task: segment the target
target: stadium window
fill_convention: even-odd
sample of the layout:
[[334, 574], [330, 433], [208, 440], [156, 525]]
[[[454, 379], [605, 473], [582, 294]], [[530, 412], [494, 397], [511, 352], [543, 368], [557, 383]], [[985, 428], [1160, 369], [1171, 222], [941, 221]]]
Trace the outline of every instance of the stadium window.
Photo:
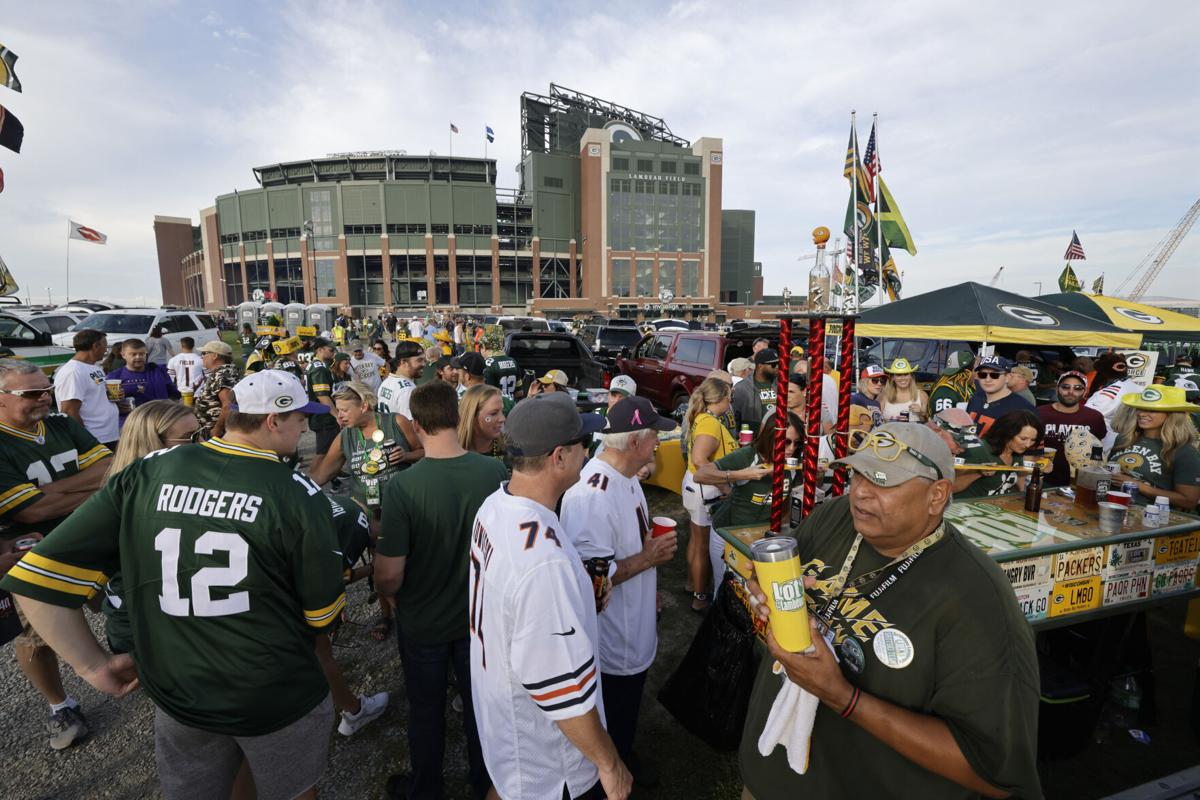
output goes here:
[[455, 235], [466, 235], [472, 233], [472, 225], [459, 225], [457, 224], [453, 226]]
[[630, 278], [630, 260], [613, 258], [611, 262], [610, 278], [611, 284], [611, 295], [621, 297], [625, 297], [629, 296], [631, 283]]
[[682, 292], [685, 297], [694, 297], [699, 295], [699, 262], [694, 260], [685, 260], [682, 264]]
[[316, 259], [315, 266], [316, 289], [318, 298], [329, 298], [336, 296], [335, 275], [336, 259]]
[[485, 235], [490, 236], [493, 231], [492, 225], [473, 225], [473, 233], [476, 235]]
[[231, 234], [225, 234], [220, 237], [220, 244], [237, 244], [240, 240], [240, 233], [233, 233]]
[[435, 235], [448, 235], [449, 231], [449, 226], [446, 224], [432, 224], [430, 227], [430, 232]]
[[683, 174], [686, 175], [694, 175], [692, 176], [700, 175], [700, 163], [697, 161], [685, 161], [683, 164]]
[[629, 171], [629, 159], [626, 157], [618, 157], [614, 156], [612, 160], [612, 170]]
[[639, 159], [637, 161], [637, 172], [653, 172], [654, 163], [652, 159]]
[[638, 259], [636, 263], [636, 290], [637, 296], [648, 297], [652, 295], [653, 291], [653, 265], [654, 263], [652, 259]]
[[663, 160], [660, 165], [660, 171], [665, 174], [675, 174], [677, 162]]

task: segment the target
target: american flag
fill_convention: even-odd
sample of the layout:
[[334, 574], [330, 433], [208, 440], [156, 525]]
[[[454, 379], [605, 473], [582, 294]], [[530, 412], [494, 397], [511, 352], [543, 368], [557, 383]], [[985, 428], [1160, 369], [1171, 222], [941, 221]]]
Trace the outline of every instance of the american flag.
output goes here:
[[1087, 260], [1077, 234], [1073, 229], [1072, 239], [1065, 253], [1064, 258], [1065, 261], [1080, 260]]
[[459, 133], [459, 130], [457, 126], [452, 122], [450, 124], [450, 130], [454, 133]]
[[872, 195], [869, 199], [873, 202], [873, 198], [874, 187], [873, 183], [874, 179], [881, 171], [881, 165], [876, 146], [876, 137], [875, 124], [873, 123], [869, 139], [863, 159], [864, 164], [864, 168], [869, 177], [867, 183]]

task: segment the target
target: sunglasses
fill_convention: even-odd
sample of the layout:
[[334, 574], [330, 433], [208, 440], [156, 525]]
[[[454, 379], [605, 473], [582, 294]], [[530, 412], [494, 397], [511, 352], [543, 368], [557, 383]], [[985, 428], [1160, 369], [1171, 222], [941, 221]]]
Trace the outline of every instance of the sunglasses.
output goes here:
[[1059, 388], [1061, 391], [1076, 392], [1082, 392], [1086, 389], [1084, 385], [1060, 384]]
[[994, 380], [999, 379], [1005, 376], [1005, 373], [981, 371], [977, 371], [976, 375], [979, 379], [990, 380]]
[[164, 438], [164, 442], [189, 443], [197, 443], [203, 440], [202, 430], [198, 429], [188, 437], [184, 438], [178, 438], [168, 437]]
[[870, 449], [879, 460], [889, 463], [896, 461], [903, 453], [907, 453], [917, 461], [923, 465], [933, 469], [939, 480], [947, 479], [940, 468], [932, 459], [919, 451], [896, 439], [891, 433], [883, 431], [876, 431], [870, 433], [856, 432], [861, 435], [857, 440], [853, 439], [849, 442], [850, 449], [855, 453]]
[[16, 390], [0, 390], [0, 394], [6, 394], [25, 399], [39, 400], [45, 397], [52, 395], [54, 391], [54, 387], [46, 387], [48, 388]]
[[870, 381], [868, 382], [881, 384], [886, 383], [887, 379], [886, 377], [871, 377], [867, 379]]

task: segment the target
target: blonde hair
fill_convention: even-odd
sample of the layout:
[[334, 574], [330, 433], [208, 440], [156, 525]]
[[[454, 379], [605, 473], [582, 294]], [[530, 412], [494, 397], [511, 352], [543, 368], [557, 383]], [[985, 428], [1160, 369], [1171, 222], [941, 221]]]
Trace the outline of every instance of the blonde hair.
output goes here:
[[378, 408], [378, 400], [374, 391], [367, 385], [358, 381], [350, 381], [345, 383], [339, 391], [334, 394], [332, 398], [335, 402], [339, 400], [344, 400], [367, 405], [372, 412]]
[[473, 447], [476, 421], [480, 410], [493, 396], [498, 396], [502, 393], [497, 387], [486, 384], [476, 384], [465, 391], [459, 402], [459, 421], [457, 431], [460, 444], [464, 449], [471, 451]]
[[[907, 392], [911, 396], [906, 398], [909, 403], [915, 402], [921, 405], [923, 416], [928, 417], [929, 403], [929, 397], [911, 373], [912, 382]], [[898, 403], [906, 401], [898, 396], [898, 391], [895, 380], [897, 376], [893, 375], [884, 385], [881, 397], [886, 403]]]
[[684, 421], [683, 427], [684, 431], [690, 431], [697, 415], [706, 410], [708, 406], [724, 400], [731, 392], [731, 386], [721, 379], [709, 377], [704, 380], [691, 395]]
[[179, 403], [166, 400], [153, 400], [136, 407], [128, 416], [122, 430], [118, 445], [105, 480], [111, 478], [128, 466], [153, 452], [163, 449], [167, 446], [163, 438], [172, 426], [181, 420], [193, 414], [190, 408]]
[[[1161, 446], [1161, 458], [1165, 467], [1171, 469], [1176, 454], [1184, 447], [1195, 447], [1198, 433], [1187, 412], [1168, 412], [1160, 432]], [[1112, 425], [1118, 436], [1113, 450], [1122, 449], [1134, 444], [1144, 436], [1137, 426], [1137, 409], [1122, 403], [1113, 419]]]

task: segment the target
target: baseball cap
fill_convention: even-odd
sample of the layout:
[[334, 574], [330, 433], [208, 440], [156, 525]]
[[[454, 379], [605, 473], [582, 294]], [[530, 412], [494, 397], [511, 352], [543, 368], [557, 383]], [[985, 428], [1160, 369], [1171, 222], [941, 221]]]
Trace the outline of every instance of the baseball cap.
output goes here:
[[465, 370], [468, 374], [476, 376], [483, 376], [485, 367], [485, 360], [482, 355], [476, 352], [467, 352], [451, 360], [451, 365], [457, 369]]
[[331, 347], [333, 346], [332, 342], [325, 338], [319, 337], [310, 340], [309, 344], [311, 350], [315, 352], [318, 349], [325, 347]]
[[916, 423], [892, 422], [876, 428], [860, 441], [854, 453], [834, 462], [851, 468], [877, 485], [888, 488], [897, 486], [918, 477], [934, 480], [954, 480], [954, 458], [941, 436], [925, 425]]
[[860, 378], [876, 378], [885, 377], [886, 374], [883, 368], [877, 364], [868, 364], [863, 367], [860, 374]]
[[397, 343], [394, 358], [398, 360], [419, 356], [423, 354], [424, 350], [419, 342], [411, 340], [402, 340]]
[[1087, 376], [1082, 372], [1075, 370], [1067, 370], [1062, 373], [1057, 380], [1056, 385], [1068, 378], [1073, 378], [1083, 383], [1086, 389], [1088, 382]]
[[364, 346], [362, 341], [358, 339], [355, 339], [350, 342], [350, 352], [360, 351], [364, 349]]
[[537, 379], [540, 383], [548, 385], [552, 383], [562, 387], [567, 387], [569, 384], [568, 376], [561, 370], [553, 369]]
[[609, 392], [622, 394], [626, 397], [632, 397], [636, 395], [637, 391], [637, 385], [632, 377], [625, 375], [618, 375], [611, 380], [609, 387]]
[[779, 360], [778, 352], [774, 349], [769, 347], [761, 350], [752, 356], [754, 365], [769, 365], [778, 364]]
[[968, 349], [963, 349], [951, 353], [947, 361], [947, 369], [957, 370], [970, 366], [975, 358], [974, 353]]
[[1024, 378], [1028, 382], [1032, 383], [1035, 379], [1034, 373], [1029, 367], [1021, 365], [1016, 365], [1010, 370], [1011, 374], [1017, 375]]
[[204, 344], [199, 348], [199, 352], [204, 353], [211, 353], [224, 356], [232, 356], [232, 349], [230, 345], [220, 340], [214, 340]]
[[608, 412], [602, 433], [620, 433], [651, 429], [661, 431], [673, 431], [678, 424], [672, 419], [659, 415], [649, 400], [641, 397], [633, 396], [624, 398], [616, 403]]
[[747, 369], [752, 369], [754, 364], [750, 359], [743, 357], [738, 357], [729, 362], [728, 367], [728, 371], [733, 374], [736, 374], [742, 372]]
[[987, 356], [981, 357], [975, 371], [986, 369], [1004, 373], [1010, 372], [1012, 367], [1012, 362], [1005, 357], [994, 354]]
[[286, 413], [296, 411], [308, 414], [329, 413], [329, 407], [323, 404], [309, 401], [302, 382], [294, 374], [281, 370], [268, 369], [244, 377], [233, 387], [234, 401], [233, 407], [241, 413], [252, 414]]
[[797, 355], [802, 357], [806, 355], [806, 351], [803, 345], [792, 345], [789, 351], [790, 355]]
[[350, 361], [350, 355], [344, 352], [339, 352], [335, 354], [333, 359], [333, 363], [346, 362]]
[[580, 414], [575, 404], [566, 393], [537, 394], [516, 404], [505, 420], [505, 433], [508, 441], [507, 448], [510, 455], [531, 457], [549, 453], [557, 447], [570, 443], [597, 432], [604, 426], [606, 419], [598, 414]]

